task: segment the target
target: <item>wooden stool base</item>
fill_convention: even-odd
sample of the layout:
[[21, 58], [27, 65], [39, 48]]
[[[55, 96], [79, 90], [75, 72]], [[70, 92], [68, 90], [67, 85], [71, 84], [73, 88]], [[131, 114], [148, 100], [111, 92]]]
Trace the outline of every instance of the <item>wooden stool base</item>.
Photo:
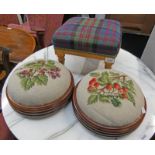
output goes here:
[[95, 53], [91, 53], [83, 51], [70, 49], [59, 48], [55, 48], [55, 52], [58, 57], [58, 61], [63, 64], [64, 64], [65, 60], [65, 54], [74, 55], [83, 57], [96, 59], [101, 60], [105, 60], [109, 59], [114, 61], [105, 61], [105, 68], [107, 69], [111, 69], [112, 66], [114, 62], [115, 57], [112, 57], [100, 55]]

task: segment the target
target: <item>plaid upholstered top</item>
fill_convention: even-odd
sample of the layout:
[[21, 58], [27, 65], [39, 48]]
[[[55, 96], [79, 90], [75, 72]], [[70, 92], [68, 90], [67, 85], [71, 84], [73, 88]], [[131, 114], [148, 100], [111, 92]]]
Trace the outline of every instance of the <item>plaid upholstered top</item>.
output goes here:
[[120, 24], [119, 22], [114, 20], [101, 19], [89, 18], [75, 17], [70, 19], [65, 23], [57, 30], [53, 36], [53, 43], [55, 47], [65, 48], [69, 49], [73, 49], [90, 52], [101, 54], [105, 55], [116, 56], [120, 47], [121, 41], [121, 33]]

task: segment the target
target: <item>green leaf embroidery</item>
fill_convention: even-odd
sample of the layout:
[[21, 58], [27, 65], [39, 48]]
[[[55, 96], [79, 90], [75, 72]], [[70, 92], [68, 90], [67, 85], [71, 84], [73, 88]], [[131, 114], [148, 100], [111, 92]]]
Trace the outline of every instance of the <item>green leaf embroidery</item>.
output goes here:
[[38, 60], [40, 61], [30, 63], [25, 65], [19, 69], [18, 68], [19, 72], [18, 71], [16, 75], [21, 79], [21, 86], [25, 89], [23, 90], [28, 90], [34, 86], [35, 84], [40, 85], [47, 85], [48, 80], [48, 76], [49, 77], [53, 79], [57, 79], [55, 78], [60, 77], [60, 68], [59, 68], [56, 66], [54, 61], [50, 60], [48, 60], [47, 65], [44, 60]]
[[37, 76], [33, 76], [31, 79], [31, 82], [32, 80], [35, 84]]
[[22, 87], [26, 90], [29, 90], [31, 87], [32, 89], [32, 87], [34, 84], [33, 80], [32, 82], [30, 78], [23, 78], [21, 79], [21, 83]]
[[45, 75], [38, 75], [37, 79], [38, 77], [38, 81], [41, 81], [38, 83], [45, 85], [46, 85], [48, 81], [48, 77]]
[[[88, 99], [88, 104], [96, 103], [97, 101], [95, 100], [98, 100], [103, 103], [109, 103], [109, 102], [113, 104], [113, 106], [117, 107], [121, 105], [121, 100], [123, 100], [125, 99], [130, 101], [134, 105], [136, 104], [135, 101], [134, 97], [136, 94], [133, 81], [132, 80], [128, 80], [126, 75], [109, 71], [106, 71], [101, 73], [100, 72], [96, 72], [90, 73], [90, 76], [95, 77], [97, 77], [93, 79], [93, 77], [90, 81], [95, 79], [96, 83], [100, 84], [98, 85], [93, 85], [93, 82], [89, 82], [88, 91], [91, 94], [89, 98]], [[96, 90], [94, 91], [90, 91], [89, 87], [92, 87], [92, 90]]]
[[104, 84], [109, 83], [110, 83], [109, 75], [108, 72], [103, 72], [105, 73], [102, 73], [100, 78], [98, 79], [100, 83]]
[[26, 64], [25, 67], [34, 67], [32, 66], [36, 63], [28, 63], [30, 64]]
[[100, 77], [99, 79], [98, 77], [98, 81], [101, 86], [104, 86], [106, 84], [106, 80], [105, 82], [104, 78]]
[[135, 105], [135, 100], [133, 95], [131, 94], [133, 93], [128, 92], [128, 100], [133, 103], [134, 107]]
[[54, 61], [50, 60], [49, 59], [47, 64], [54, 65], [56, 63]]
[[100, 81], [99, 82], [100, 86], [104, 86], [106, 84]]
[[95, 77], [101, 76], [100, 75], [100, 73], [94, 72], [90, 73], [90, 76]]
[[48, 61], [46, 65], [45, 63], [45, 67], [50, 68], [48, 69], [55, 68], [55, 64], [54, 66], [55, 63], [52, 61]]
[[130, 80], [126, 81], [126, 83], [128, 88], [133, 89], [134, 87], [134, 85], [132, 81], [133, 80]]
[[112, 76], [119, 76], [120, 74], [119, 73], [109, 72], [111, 75]]
[[120, 100], [117, 98], [113, 97], [111, 100], [111, 103], [116, 107], [120, 106], [121, 104]]
[[18, 76], [21, 78], [23, 78], [22, 74], [21, 76], [20, 73], [17, 73], [17, 77]]
[[34, 84], [33, 80], [32, 82], [31, 79], [28, 79], [26, 86], [26, 90], [30, 89], [30, 87], [31, 89]]
[[26, 67], [31, 68], [33, 68], [37, 70], [42, 67], [42, 64], [40, 63], [29, 63], [31, 64], [27, 64]]
[[24, 77], [26, 78], [22, 78], [21, 80], [21, 84], [24, 89], [26, 89], [26, 85], [28, 80], [28, 78]]
[[38, 85], [42, 85], [42, 82], [36, 75], [35, 80], [36, 84]]
[[137, 94], [135, 92], [134, 85], [132, 80], [128, 80], [127, 82], [126, 80], [126, 86], [129, 90], [130, 91], [134, 94]]
[[110, 101], [109, 102], [109, 97], [108, 97], [104, 95], [100, 94], [99, 96], [99, 100], [104, 103], [109, 103]]
[[94, 95], [89, 96], [88, 100], [88, 104], [93, 104], [97, 102], [98, 100], [98, 95], [94, 94]]

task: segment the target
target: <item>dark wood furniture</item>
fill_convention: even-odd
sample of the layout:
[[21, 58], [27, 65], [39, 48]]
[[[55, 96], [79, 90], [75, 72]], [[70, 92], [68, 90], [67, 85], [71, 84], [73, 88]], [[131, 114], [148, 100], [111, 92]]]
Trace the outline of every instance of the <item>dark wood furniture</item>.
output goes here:
[[155, 24], [155, 15], [153, 14], [107, 14], [106, 17], [108, 19], [114, 19], [120, 21], [123, 29], [123, 32], [132, 33], [147, 35], [149, 35], [151, 33], [152, 29]]
[[1, 57], [2, 61], [2, 65], [3, 65], [5, 70], [6, 70], [7, 75], [10, 73], [11, 69], [9, 58], [9, 54], [10, 50], [11, 49], [7, 48], [0, 47], [0, 51], [2, 52], [2, 59]]
[[[14, 29], [3, 26], [0, 26], [0, 47], [7, 48], [11, 49], [10, 50], [9, 59], [10, 57], [10, 62], [17, 63], [23, 60], [34, 52], [36, 44], [35, 39], [28, 33], [22, 30], [18, 29]], [[2, 58], [0, 55], [0, 60], [1, 62]], [[2, 54], [1, 52], [0, 54]]]

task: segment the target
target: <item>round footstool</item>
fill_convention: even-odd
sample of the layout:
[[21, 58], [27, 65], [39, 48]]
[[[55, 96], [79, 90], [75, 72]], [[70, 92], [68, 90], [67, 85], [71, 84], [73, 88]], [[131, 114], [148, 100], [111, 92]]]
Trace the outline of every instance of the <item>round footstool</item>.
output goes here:
[[38, 60], [36, 61], [27, 63], [15, 70], [8, 82], [7, 88], [6, 91], [7, 97], [11, 106], [18, 112], [27, 115], [44, 115], [46, 114], [55, 112], [61, 108], [68, 103], [68, 100], [71, 96], [74, 85], [73, 77], [70, 71], [61, 64], [52, 60], [48, 60], [48, 63], [43, 60]]
[[144, 96], [140, 88], [133, 79], [132, 79], [127, 75], [121, 72], [113, 70], [97, 70], [90, 73], [83, 78], [76, 87], [74, 91], [73, 98], [73, 107], [76, 115], [80, 122], [86, 127], [95, 133], [107, 136], [121, 136], [129, 133], [136, 129], [142, 122], [145, 115], [147, 106], [146, 105], [146, 101]]

